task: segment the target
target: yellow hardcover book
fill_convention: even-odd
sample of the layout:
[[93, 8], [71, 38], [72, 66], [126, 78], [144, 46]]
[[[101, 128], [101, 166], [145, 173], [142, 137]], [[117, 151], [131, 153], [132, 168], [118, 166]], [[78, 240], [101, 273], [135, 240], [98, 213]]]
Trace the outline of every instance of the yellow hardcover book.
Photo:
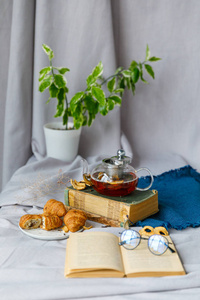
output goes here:
[[121, 222], [124, 222], [127, 218], [134, 223], [138, 221], [142, 220], [158, 212], [158, 193], [156, 190], [140, 191], [135, 191], [128, 195], [123, 197], [114, 197], [102, 195], [100, 194], [91, 187], [81, 191], [76, 190], [72, 187], [68, 187], [65, 191], [65, 205], [73, 208], [80, 209], [93, 214]]
[[154, 277], [163, 276], [182, 275], [186, 274], [178, 254], [172, 241], [168, 235], [167, 240], [171, 243], [170, 246], [176, 252], [172, 253], [168, 250], [163, 254], [158, 256], [151, 253], [148, 248], [146, 240], [141, 240], [141, 242], [137, 248], [133, 250], [126, 250], [123, 246], [119, 246], [119, 237], [111, 233], [105, 232], [85, 232], [81, 233], [77, 233], [70, 235], [67, 244], [64, 276], [68, 278], [102, 277], [144, 277], [149, 276]]

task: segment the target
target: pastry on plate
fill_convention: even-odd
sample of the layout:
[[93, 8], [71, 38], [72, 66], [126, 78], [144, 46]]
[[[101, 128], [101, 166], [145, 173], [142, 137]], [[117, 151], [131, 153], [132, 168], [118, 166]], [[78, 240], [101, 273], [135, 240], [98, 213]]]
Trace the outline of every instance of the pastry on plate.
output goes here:
[[66, 209], [64, 205], [61, 201], [58, 201], [54, 199], [49, 199], [51, 200], [48, 200], [44, 207], [44, 213], [46, 214], [53, 215], [57, 215], [59, 217], [63, 217], [66, 213]]
[[77, 209], [72, 209], [67, 212], [67, 213], [64, 217], [64, 222], [65, 224], [71, 232], [75, 232], [79, 230], [82, 226], [84, 226], [87, 219], [87, 218], [86, 214], [82, 211]]
[[39, 228], [42, 222], [42, 218], [41, 215], [29, 214], [25, 214], [27, 215], [23, 215], [20, 219], [19, 226], [23, 229], [34, 229]]
[[60, 218], [56, 215], [49, 215], [43, 214], [42, 216], [42, 220], [40, 228], [41, 228], [48, 231], [51, 230], [61, 227], [63, 223], [62, 219]]

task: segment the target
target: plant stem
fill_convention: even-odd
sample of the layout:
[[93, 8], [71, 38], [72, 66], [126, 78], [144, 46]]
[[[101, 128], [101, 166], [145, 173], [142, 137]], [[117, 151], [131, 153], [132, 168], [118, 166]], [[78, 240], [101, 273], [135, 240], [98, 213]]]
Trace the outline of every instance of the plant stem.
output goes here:
[[101, 85], [105, 84], [108, 80], [112, 78], [117, 77], [121, 74], [122, 71], [121, 71], [116, 74], [110, 76], [104, 80], [101, 84]]
[[[66, 109], [68, 112], [68, 101], [66, 93], [65, 92], [65, 97]], [[68, 124], [66, 124], [66, 130], [68, 130]]]
[[50, 59], [50, 65], [52, 72], [53, 77], [54, 77], [53, 66], [52, 65], [52, 61]]
[[[65, 98], [66, 108], [68, 111], [68, 101], [66, 93], [65, 92]], [[53, 77], [54, 77], [54, 73], [51, 59], [50, 61], [50, 64], [52, 72]], [[68, 130], [68, 124], [66, 124], [66, 128], [64, 129]]]

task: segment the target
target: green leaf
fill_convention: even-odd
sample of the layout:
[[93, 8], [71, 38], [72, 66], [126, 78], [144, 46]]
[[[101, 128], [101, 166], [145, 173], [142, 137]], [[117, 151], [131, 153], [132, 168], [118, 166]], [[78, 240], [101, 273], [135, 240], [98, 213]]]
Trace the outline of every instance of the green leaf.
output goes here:
[[94, 78], [92, 74], [88, 76], [86, 80], [86, 82], [89, 89], [96, 81], [96, 79], [95, 76]]
[[122, 72], [123, 76], [126, 78], [127, 78], [131, 77], [131, 73], [132, 74], [130, 70], [125, 70], [123, 71]]
[[108, 108], [109, 110], [113, 110], [115, 106], [115, 102], [110, 98], [108, 98]]
[[97, 114], [98, 110], [99, 103], [93, 99], [91, 95], [86, 95], [84, 98], [84, 100], [85, 106], [88, 111], [88, 112], [92, 113]]
[[65, 93], [67, 93], [69, 92], [69, 90], [66, 86], [64, 87]]
[[147, 61], [150, 57], [150, 50], [148, 45], [147, 43], [146, 50], [146, 55], [145, 60]]
[[134, 59], [131, 63], [129, 68], [131, 71], [135, 69], [138, 65], [138, 64]]
[[86, 126], [87, 124], [87, 116], [83, 115], [83, 117], [82, 126]]
[[88, 76], [86, 80], [87, 86], [89, 88], [95, 84], [97, 79], [97, 78], [101, 78], [101, 76], [103, 72], [103, 66], [102, 62], [98, 62], [100, 63], [93, 69], [92, 73]]
[[125, 89], [125, 78], [121, 78], [119, 81], [119, 88]]
[[145, 68], [149, 75], [154, 79], [155, 77], [153, 69], [150, 65], [146, 64], [145, 63]]
[[115, 87], [116, 78], [114, 76], [109, 82], [108, 80], [107, 87], [110, 93], [112, 93]]
[[143, 70], [143, 66], [140, 62], [138, 65], [139, 65], [139, 69], [142, 71]]
[[62, 104], [64, 102], [65, 98], [65, 92], [63, 88], [61, 88], [58, 93], [57, 96], [57, 97], [59, 104]]
[[66, 79], [63, 75], [57, 74], [55, 74], [54, 77], [54, 83], [56, 87], [60, 89], [60, 88], [64, 88], [67, 83]]
[[116, 75], [116, 74], [120, 73], [123, 69], [123, 67], [118, 67], [120, 68], [117, 68], [114, 74]]
[[83, 107], [81, 102], [79, 102], [76, 107], [75, 111], [73, 113], [73, 117], [74, 127], [77, 129], [81, 127], [84, 120], [82, 112], [83, 111]]
[[46, 75], [50, 72], [52, 68], [49, 66], [50, 67], [46, 67], [40, 70], [39, 75], [40, 73], [39, 80], [39, 81], [43, 80], [45, 76]]
[[123, 93], [124, 91], [124, 89], [122, 88], [118, 88], [120, 89], [116, 89], [115, 88], [114, 93]]
[[99, 105], [99, 111], [103, 116], [107, 115], [108, 111], [108, 108], [105, 102], [105, 105]]
[[50, 97], [53, 98], [55, 98], [57, 96], [59, 89], [54, 85], [56, 84], [52, 83], [49, 88]]
[[96, 78], [102, 75], [103, 71], [103, 65], [101, 61], [98, 63], [98, 64], [93, 70], [91, 75], [95, 78]]
[[128, 90], [129, 89], [131, 88], [131, 78], [129, 77], [125, 77], [125, 82], [127, 86]]
[[77, 120], [79, 119], [75, 120], [74, 121], [74, 125], [75, 129], [79, 129], [82, 125], [82, 120]]
[[70, 102], [70, 107], [72, 111], [74, 111], [78, 102], [81, 100], [84, 94], [84, 92], [79, 92], [75, 94], [72, 98]]
[[143, 82], [147, 84], [149, 83], [143, 78], [143, 71], [141, 69], [140, 73], [140, 77]]
[[112, 100], [116, 103], [115, 104], [121, 105], [122, 99], [121, 97], [117, 95], [112, 95], [114, 96], [110, 96], [108, 99]]
[[161, 60], [161, 58], [158, 58], [154, 56], [152, 57], [151, 58], [150, 56], [149, 61], [153, 62]]
[[92, 122], [94, 118], [92, 113], [89, 113], [88, 124], [89, 128], [92, 124]]
[[50, 75], [48, 76], [47, 76], [40, 82], [39, 87], [39, 91], [42, 92], [50, 86], [52, 82], [52, 76]]
[[48, 46], [49, 45], [44, 44], [43, 43], [42, 47], [45, 53], [48, 55], [50, 61], [54, 56], [53, 50]]
[[74, 115], [72, 116], [78, 119], [81, 119], [83, 115], [82, 116], [83, 106], [81, 102], [78, 102], [77, 105], [76, 105], [72, 115]]
[[92, 86], [91, 93], [92, 91], [92, 96], [98, 101], [101, 106], [104, 106], [106, 101], [105, 100], [105, 95], [102, 89], [98, 87]]
[[61, 89], [60, 89], [57, 95], [58, 104], [57, 105], [56, 115], [54, 116], [55, 118], [58, 117], [62, 116], [64, 111], [64, 107], [65, 93], [63, 88]]
[[135, 84], [133, 82], [131, 85], [132, 94], [135, 95]]
[[62, 116], [62, 114], [64, 110], [64, 103], [60, 103], [62, 104], [58, 103], [57, 106], [56, 114], [53, 116], [56, 118]]
[[70, 107], [68, 105], [68, 110], [67, 108], [68, 112], [68, 116], [71, 117], [72, 117], [72, 112]]
[[138, 68], [136, 67], [135, 67], [132, 72], [132, 76], [131, 76], [133, 83], [135, 83], [139, 80], [139, 76], [140, 72]]
[[58, 68], [54, 67], [54, 69], [58, 70], [59, 73], [63, 75], [64, 73], [65, 75], [65, 73], [70, 71], [70, 69], [63, 67]]
[[68, 109], [65, 109], [63, 117], [63, 125], [67, 125], [68, 121], [68, 115], [69, 117], [68, 113]]

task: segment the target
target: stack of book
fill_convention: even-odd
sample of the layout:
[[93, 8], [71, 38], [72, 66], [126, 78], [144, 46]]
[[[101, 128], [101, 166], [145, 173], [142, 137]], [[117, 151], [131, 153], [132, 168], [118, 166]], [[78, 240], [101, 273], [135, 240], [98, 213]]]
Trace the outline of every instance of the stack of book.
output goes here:
[[120, 197], [114, 197], [102, 195], [100, 194], [91, 187], [87, 187], [85, 190], [81, 191], [76, 190], [72, 187], [67, 187], [64, 194], [65, 200], [65, 204], [68, 209], [74, 208], [82, 210], [86, 212], [88, 220], [90, 220], [110, 226], [117, 227], [122, 226], [123, 228], [125, 222], [128, 220], [133, 223], [135, 223], [148, 217], [158, 212], [158, 193], [156, 190], [140, 191], [136, 190], [130, 194], [126, 196]]

